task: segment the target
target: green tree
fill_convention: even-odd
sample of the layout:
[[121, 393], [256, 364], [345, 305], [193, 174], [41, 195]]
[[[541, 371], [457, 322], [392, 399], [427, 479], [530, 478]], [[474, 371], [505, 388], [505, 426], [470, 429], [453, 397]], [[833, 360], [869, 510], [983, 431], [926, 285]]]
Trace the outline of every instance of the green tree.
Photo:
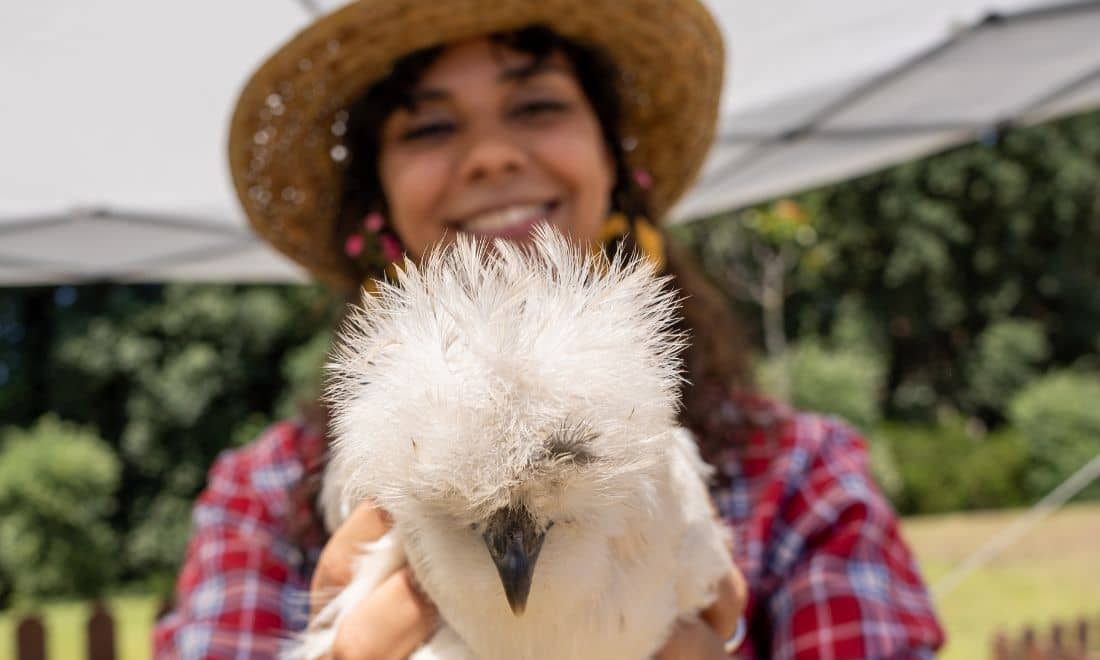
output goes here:
[[985, 435], [962, 422], [960, 418], [949, 418], [936, 425], [881, 424], [873, 433], [875, 443], [888, 448], [900, 477], [901, 486], [889, 494], [899, 511], [905, 514], [922, 514], [1019, 506], [1030, 503], [1032, 498], [1020, 485], [1028, 468], [1028, 447], [1020, 434], [1004, 430]]
[[126, 578], [173, 574], [188, 540], [191, 506], [217, 453], [250, 440], [272, 420], [295, 412], [294, 404], [314, 396], [318, 377], [306, 373], [320, 365], [300, 356], [308, 345], [314, 358], [323, 352], [331, 323], [342, 307], [317, 287], [282, 286], [171, 285], [66, 287], [5, 292], [13, 326], [23, 328], [24, 341], [12, 350], [28, 368], [15, 374], [22, 393], [12, 397], [3, 417], [23, 424], [48, 410], [96, 429], [122, 459], [122, 500], [109, 522], [122, 539], [121, 552], [113, 559]]
[[63, 422], [48, 414], [29, 429], [5, 428], [0, 436], [0, 574], [17, 598], [36, 598], [69, 594], [94, 595], [118, 574], [118, 537], [108, 521], [116, 506], [115, 494], [119, 484], [121, 464], [111, 448], [90, 429]]
[[[1095, 256], [1100, 232], [1100, 111], [1045, 125], [1013, 130], [988, 143], [967, 146], [797, 196], [795, 203], [812, 210], [814, 238], [787, 275], [784, 311], [786, 336], [828, 338], [842, 313], [842, 303], [854, 300], [877, 323], [885, 343], [878, 352], [886, 362], [887, 413], [893, 417], [933, 422], [943, 406], [981, 415], [988, 424], [1003, 420], [1006, 391], [995, 391], [976, 366], [983, 358], [979, 337], [992, 341], [1002, 333], [988, 329], [1008, 320], [1032, 324], [1050, 348], [1022, 356], [1028, 370], [1066, 366], [1097, 350], [1100, 322], [1100, 260]], [[706, 220], [679, 231], [718, 282], [726, 282], [742, 268], [729, 262], [751, 262], [751, 236], [745, 236], [744, 219], [769, 208], [764, 207]], [[762, 323], [760, 309], [750, 305], [740, 307], [754, 325]], [[1019, 369], [1002, 363], [994, 369]]]
[[967, 367], [970, 394], [977, 405], [996, 412], [1005, 410], [1012, 396], [1040, 375], [1040, 366], [1049, 358], [1050, 347], [1039, 322], [1005, 319], [993, 322], [978, 336], [974, 350], [970, 354]]
[[978, 337], [998, 321], [1011, 318], [1033, 322], [1050, 341], [1049, 360], [1032, 360], [1032, 366], [1068, 363], [1089, 351], [1100, 322], [1100, 263], [1095, 254], [1100, 225], [1100, 112], [1048, 125], [1012, 131], [993, 145], [972, 145], [834, 187], [823, 193], [820, 231], [836, 256], [822, 280], [822, 287], [808, 294], [802, 305], [826, 306], [836, 290], [858, 291], [868, 309], [888, 327], [891, 344], [890, 387], [922, 384], [935, 392], [937, 401], [968, 410], [971, 404], [965, 368]]
[[773, 367], [771, 371], [773, 394], [783, 400], [790, 400], [791, 386], [786, 359], [788, 340], [786, 300], [799, 286], [793, 276], [799, 269], [803, 272], [812, 271], [822, 258], [814, 249], [818, 236], [814, 226], [815, 216], [806, 206], [785, 198], [770, 205], [747, 209], [724, 217], [721, 225], [702, 225], [697, 228], [706, 230], [706, 236], [688, 229], [684, 229], [708, 270], [731, 296], [754, 305], [759, 312], [765, 352]]
[[762, 366], [759, 380], [764, 389], [774, 391], [780, 369], [785, 372], [790, 388], [790, 402], [798, 408], [840, 416], [867, 433], [880, 419], [883, 382], [883, 363], [872, 354], [850, 350], [830, 350], [813, 340], [807, 340], [796, 345], [782, 365], [767, 360]]
[[[1012, 401], [1009, 408], [1011, 423], [1026, 441], [1029, 459], [1025, 482], [1032, 496], [1037, 498], [1047, 493], [1100, 453], [1100, 374], [1055, 371], [1041, 378], [1021, 391]], [[1095, 483], [1084, 491], [1083, 497], [1100, 498], [1100, 483]]]

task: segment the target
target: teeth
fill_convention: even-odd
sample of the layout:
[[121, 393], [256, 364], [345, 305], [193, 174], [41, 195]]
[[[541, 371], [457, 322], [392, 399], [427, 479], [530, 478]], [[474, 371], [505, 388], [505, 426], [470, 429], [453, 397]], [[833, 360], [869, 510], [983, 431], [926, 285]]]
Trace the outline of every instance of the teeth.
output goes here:
[[494, 232], [529, 221], [534, 218], [544, 217], [548, 210], [547, 205], [541, 204], [531, 204], [529, 205], [516, 205], [479, 215], [463, 223], [463, 230], [474, 232]]

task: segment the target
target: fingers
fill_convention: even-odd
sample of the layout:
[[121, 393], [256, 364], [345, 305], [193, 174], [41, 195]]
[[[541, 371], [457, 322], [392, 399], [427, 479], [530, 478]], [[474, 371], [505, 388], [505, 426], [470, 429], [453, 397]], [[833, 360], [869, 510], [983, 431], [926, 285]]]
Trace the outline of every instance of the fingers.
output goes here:
[[[438, 616], [433, 605], [417, 589], [407, 568], [401, 568], [382, 582], [363, 600], [355, 604], [342, 620], [337, 631], [331, 657], [338, 660], [396, 660], [407, 657], [427, 640], [437, 627]], [[311, 583], [311, 615], [315, 615], [327, 601], [351, 581], [356, 559], [362, 554], [364, 544], [378, 540], [391, 528], [392, 522], [386, 513], [368, 503], [358, 506], [334, 533], [323, 549]]]
[[316, 614], [332, 596], [337, 593], [351, 581], [354, 561], [362, 552], [363, 544], [379, 539], [391, 528], [391, 520], [385, 512], [368, 503], [363, 503], [358, 506], [334, 533], [323, 549], [311, 581], [311, 616]]
[[728, 658], [723, 647], [723, 640], [706, 623], [699, 621], [689, 621], [681, 620], [676, 625], [669, 639], [655, 657], [655, 660], [694, 660]]
[[733, 635], [747, 603], [747, 586], [743, 577], [735, 567], [717, 586], [717, 597], [714, 603], [702, 612], [699, 620], [683, 620], [677, 623], [669, 639], [657, 656], [657, 660], [681, 660], [708, 658], [728, 658], [724, 646], [725, 641]]
[[333, 657], [342, 660], [359, 660], [369, 658], [406, 658], [427, 641], [438, 625], [438, 616], [434, 607], [417, 589], [407, 568], [402, 568], [388, 578], [372, 592], [370, 596], [353, 608], [341, 623], [336, 636]]
[[732, 572], [720, 581], [717, 587], [717, 598], [714, 603], [701, 613], [701, 618], [706, 622], [719, 638], [724, 640], [732, 636], [737, 627], [738, 619], [743, 615], [747, 602], [747, 586], [741, 573], [735, 568]]

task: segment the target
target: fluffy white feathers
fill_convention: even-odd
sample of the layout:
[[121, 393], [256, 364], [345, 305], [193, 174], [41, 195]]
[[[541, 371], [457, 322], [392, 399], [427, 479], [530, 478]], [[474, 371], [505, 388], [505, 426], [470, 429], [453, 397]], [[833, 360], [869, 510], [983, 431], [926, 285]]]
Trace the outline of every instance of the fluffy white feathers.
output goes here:
[[[542, 228], [529, 248], [501, 241], [488, 248], [464, 237], [429, 256], [419, 268], [407, 261], [396, 284], [383, 284], [349, 320], [330, 372], [335, 444], [321, 499], [333, 529], [353, 506], [368, 498], [390, 512], [396, 525], [390, 535], [363, 558], [350, 592], [365, 593], [405, 557], [448, 625], [416, 658], [646, 658], [660, 646], [676, 617], [692, 615], [713, 600], [712, 586], [730, 567], [721, 526], [713, 520], [704, 482], [707, 472], [689, 435], [675, 425], [681, 337], [674, 332], [676, 300], [646, 261], [587, 256], [554, 231]], [[516, 545], [535, 567], [516, 614], [510, 605], [515, 594], [490, 541], [524, 537]], [[321, 614], [325, 625], [306, 639], [309, 652], [322, 652], [352, 595], [345, 595]]]

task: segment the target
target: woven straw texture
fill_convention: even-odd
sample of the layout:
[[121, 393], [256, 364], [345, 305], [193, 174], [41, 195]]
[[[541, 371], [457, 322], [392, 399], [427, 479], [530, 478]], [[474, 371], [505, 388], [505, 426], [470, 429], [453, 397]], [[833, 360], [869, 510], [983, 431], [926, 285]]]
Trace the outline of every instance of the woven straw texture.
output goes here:
[[333, 236], [338, 210], [343, 162], [348, 156], [341, 140], [347, 107], [387, 72], [392, 61], [420, 49], [534, 25], [546, 25], [561, 35], [605, 51], [623, 73], [618, 83], [625, 110], [624, 135], [632, 167], [648, 169], [653, 179], [649, 202], [659, 219], [693, 182], [713, 140], [723, 74], [724, 53], [720, 32], [700, 0], [360, 0], [317, 20], [271, 56], [245, 85], [232, 119], [229, 142], [230, 165], [236, 189], [256, 233], [322, 280], [346, 289], [357, 285]]

